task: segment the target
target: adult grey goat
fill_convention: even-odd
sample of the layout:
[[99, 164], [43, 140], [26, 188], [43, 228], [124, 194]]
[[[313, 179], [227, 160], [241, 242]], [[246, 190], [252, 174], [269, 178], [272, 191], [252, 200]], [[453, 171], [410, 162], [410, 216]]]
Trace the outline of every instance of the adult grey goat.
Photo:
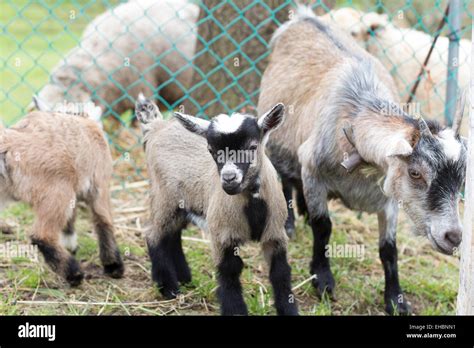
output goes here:
[[399, 285], [397, 265], [396, 231], [398, 210], [401, 205], [413, 222], [417, 233], [426, 236], [438, 251], [451, 255], [460, 244], [462, 231], [458, 210], [459, 192], [465, 177], [466, 149], [459, 135], [459, 124], [463, 113], [457, 114], [454, 128], [442, 128], [436, 123], [413, 119], [399, 107], [397, 93], [394, 82], [383, 66], [342, 32], [323, 23], [307, 8], [299, 7], [297, 15], [278, 29], [273, 38], [270, 62], [263, 76], [258, 108], [261, 113], [279, 100], [288, 105], [287, 121], [270, 136], [268, 146], [271, 160], [286, 183], [293, 182], [302, 187], [314, 236], [313, 258], [310, 266], [314, 285], [320, 295], [325, 291], [332, 295], [335, 285], [328, 258], [325, 254], [331, 231], [327, 200], [338, 198], [350, 209], [378, 214], [380, 235], [379, 250], [385, 273], [385, 308], [388, 313], [407, 313], [411, 309]]

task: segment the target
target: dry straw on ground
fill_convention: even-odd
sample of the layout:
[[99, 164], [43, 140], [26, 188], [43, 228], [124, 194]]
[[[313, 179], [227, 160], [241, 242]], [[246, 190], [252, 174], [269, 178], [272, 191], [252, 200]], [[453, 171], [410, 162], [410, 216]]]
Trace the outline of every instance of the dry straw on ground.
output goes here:
[[[93, 234], [88, 212], [81, 207], [76, 227], [78, 232], [80, 248], [77, 255], [87, 275], [83, 284], [77, 288], [70, 288], [41, 261], [37, 263], [14, 259], [0, 259], [0, 314], [59, 314], [76, 315], [80, 314], [103, 315], [217, 315], [219, 311], [216, 295], [216, 279], [210, 253], [210, 244], [203, 232], [192, 226], [185, 231], [183, 239], [184, 249], [193, 273], [193, 282], [182, 289], [182, 294], [177, 300], [164, 300], [152, 283], [150, 275], [150, 266], [143, 235], [148, 225], [148, 183], [142, 148], [133, 132], [139, 131], [131, 128], [130, 133], [120, 138], [118, 147], [130, 152], [127, 160], [114, 149], [115, 175], [112, 185], [112, 198], [117, 239], [124, 257], [126, 268], [125, 278], [117, 280], [111, 279], [102, 274], [95, 235]], [[331, 208], [334, 230], [331, 242], [364, 246], [364, 258], [336, 258], [331, 261], [337, 284], [336, 292], [337, 302], [324, 298], [320, 301], [315, 295], [308, 270], [312, 246], [311, 230], [300, 216], [298, 221], [296, 238], [290, 242], [289, 257], [293, 272], [293, 287], [302, 314], [332, 315], [357, 314], [383, 314], [383, 291], [384, 283], [383, 270], [378, 257], [378, 235], [376, 217], [365, 214], [359, 215], [344, 208], [338, 203], [332, 203]], [[425, 240], [411, 235], [407, 221], [402, 214], [399, 230], [399, 265], [401, 282], [416, 314], [454, 314], [458, 281], [458, 262], [456, 258], [443, 256], [433, 251]], [[271, 287], [268, 280], [268, 269], [256, 244], [249, 244], [243, 248], [242, 256], [246, 266], [242, 276], [242, 283], [250, 314], [261, 315], [275, 314], [272, 304]], [[13, 233], [0, 234], [0, 243], [13, 242], [28, 243], [27, 235], [33, 220], [32, 212], [25, 206], [15, 206], [2, 215], [14, 226]]]

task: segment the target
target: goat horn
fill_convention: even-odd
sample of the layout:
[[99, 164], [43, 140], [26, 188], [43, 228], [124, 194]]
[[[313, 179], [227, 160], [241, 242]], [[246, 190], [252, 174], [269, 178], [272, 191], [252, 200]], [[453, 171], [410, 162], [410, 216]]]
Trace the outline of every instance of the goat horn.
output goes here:
[[354, 140], [353, 136], [354, 137], [352, 125], [348, 124], [345, 124], [343, 128], [343, 132], [346, 138], [351, 145], [355, 148]]
[[453, 119], [452, 129], [455, 135], [458, 136], [461, 128], [461, 125], [464, 111], [466, 99], [466, 90], [468, 89], [464, 89], [460, 94], [457, 101], [456, 112], [456, 113]]
[[428, 126], [428, 125], [424, 119], [420, 116], [418, 121], [419, 123], [420, 134], [423, 136], [432, 137], [432, 134]]

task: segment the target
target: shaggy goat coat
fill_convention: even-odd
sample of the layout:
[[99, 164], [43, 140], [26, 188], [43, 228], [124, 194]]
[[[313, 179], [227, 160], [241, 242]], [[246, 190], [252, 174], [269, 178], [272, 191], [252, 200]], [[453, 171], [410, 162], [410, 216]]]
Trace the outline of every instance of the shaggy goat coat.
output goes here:
[[79, 266], [73, 257], [67, 251], [75, 252], [77, 246], [74, 228], [75, 213], [77, 200], [85, 201], [91, 207], [95, 228], [99, 238], [100, 254], [106, 273], [119, 278], [123, 273], [123, 266], [113, 234], [114, 230], [109, 197], [109, 184], [112, 173], [112, 160], [107, 141], [97, 122], [85, 117], [57, 113], [31, 112], [11, 128], [0, 130], [0, 202], [5, 204], [11, 201], [20, 201], [30, 204], [36, 214], [36, 218], [31, 236], [33, 243], [38, 245], [48, 264], [57, 272], [62, 275], [73, 285], [79, 284], [83, 276]]
[[[416, 233], [424, 235], [438, 251], [451, 255], [460, 244], [462, 231], [458, 212], [459, 193], [465, 176], [466, 150], [459, 135], [459, 125], [463, 114], [456, 114], [453, 128], [442, 128], [436, 123], [413, 119], [400, 107], [395, 83], [386, 69], [375, 58], [365, 51], [352, 39], [336, 28], [326, 24], [306, 8], [300, 7], [296, 17], [279, 28], [272, 39], [272, 51], [269, 64], [263, 75], [258, 110], [262, 111], [279, 100], [287, 105], [287, 121], [271, 135], [268, 144], [270, 156], [284, 182], [297, 183], [302, 188], [314, 237], [313, 256], [310, 273], [317, 275], [312, 281], [319, 294], [326, 292], [333, 294], [335, 284], [326, 251], [332, 228], [327, 201], [338, 198], [350, 209], [378, 214], [379, 230], [379, 251], [385, 274], [385, 300], [387, 312], [408, 313], [410, 309], [399, 285], [397, 265], [396, 232], [398, 210], [401, 206], [413, 222]], [[341, 165], [358, 156], [360, 167], [349, 172]], [[285, 193], [288, 201], [293, 197]]]
[[[179, 285], [191, 281], [191, 274], [181, 244], [181, 234], [188, 222], [194, 222], [209, 232], [216, 267], [219, 286], [217, 292], [223, 315], [247, 315], [247, 308], [243, 298], [240, 277], [244, 263], [240, 257], [240, 246], [251, 240], [260, 242], [269, 268], [269, 276], [273, 289], [276, 309], [279, 315], [297, 315], [297, 307], [291, 289], [291, 270], [286, 257], [287, 239], [284, 228], [287, 212], [284, 199], [275, 169], [264, 153], [264, 144], [269, 132], [279, 126], [283, 119], [284, 105], [277, 104], [257, 120], [252, 116], [240, 114], [216, 116], [211, 122], [184, 114], [176, 113], [178, 121], [163, 121], [158, 108], [140, 95], [136, 107], [137, 118], [141, 121], [149, 171], [151, 179], [151, 208], [152, 226], [147, 236], [147, 243], [152, 265], [152, 276], [164, 297], [173, 298], [179, 293]], [[233, 151], [254, 154], [249, 158], [235, 157], [227, 151]]]

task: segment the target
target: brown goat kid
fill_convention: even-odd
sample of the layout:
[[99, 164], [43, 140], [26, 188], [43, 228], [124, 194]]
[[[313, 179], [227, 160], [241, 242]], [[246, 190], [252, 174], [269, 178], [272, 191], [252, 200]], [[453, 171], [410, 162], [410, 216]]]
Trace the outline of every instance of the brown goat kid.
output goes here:
[[73, 255], [77, 248], [77, 240], [74, 230], [74, 224], [77, 200], [82, 200], [91, 207], [95, 229], [99, 239], [100, 257], [106, 274], [117, 279], [123, 275], [124, 269], [120, 254], [116, 244], [109, 195], [109, 184], [112, 172], [112, 160], [107, 142], [97, 122], [85, 117], [36, 111], [27, 115], [13, 127], [0, 130], [0, 209], [11, 201], [20, 201], [30, 204], [36, 214], [36, 218], [31, 237], [32, 243], [38, 247], [50, 267], [64, 278], [73, 286], [79, 285], [84, 275]]

